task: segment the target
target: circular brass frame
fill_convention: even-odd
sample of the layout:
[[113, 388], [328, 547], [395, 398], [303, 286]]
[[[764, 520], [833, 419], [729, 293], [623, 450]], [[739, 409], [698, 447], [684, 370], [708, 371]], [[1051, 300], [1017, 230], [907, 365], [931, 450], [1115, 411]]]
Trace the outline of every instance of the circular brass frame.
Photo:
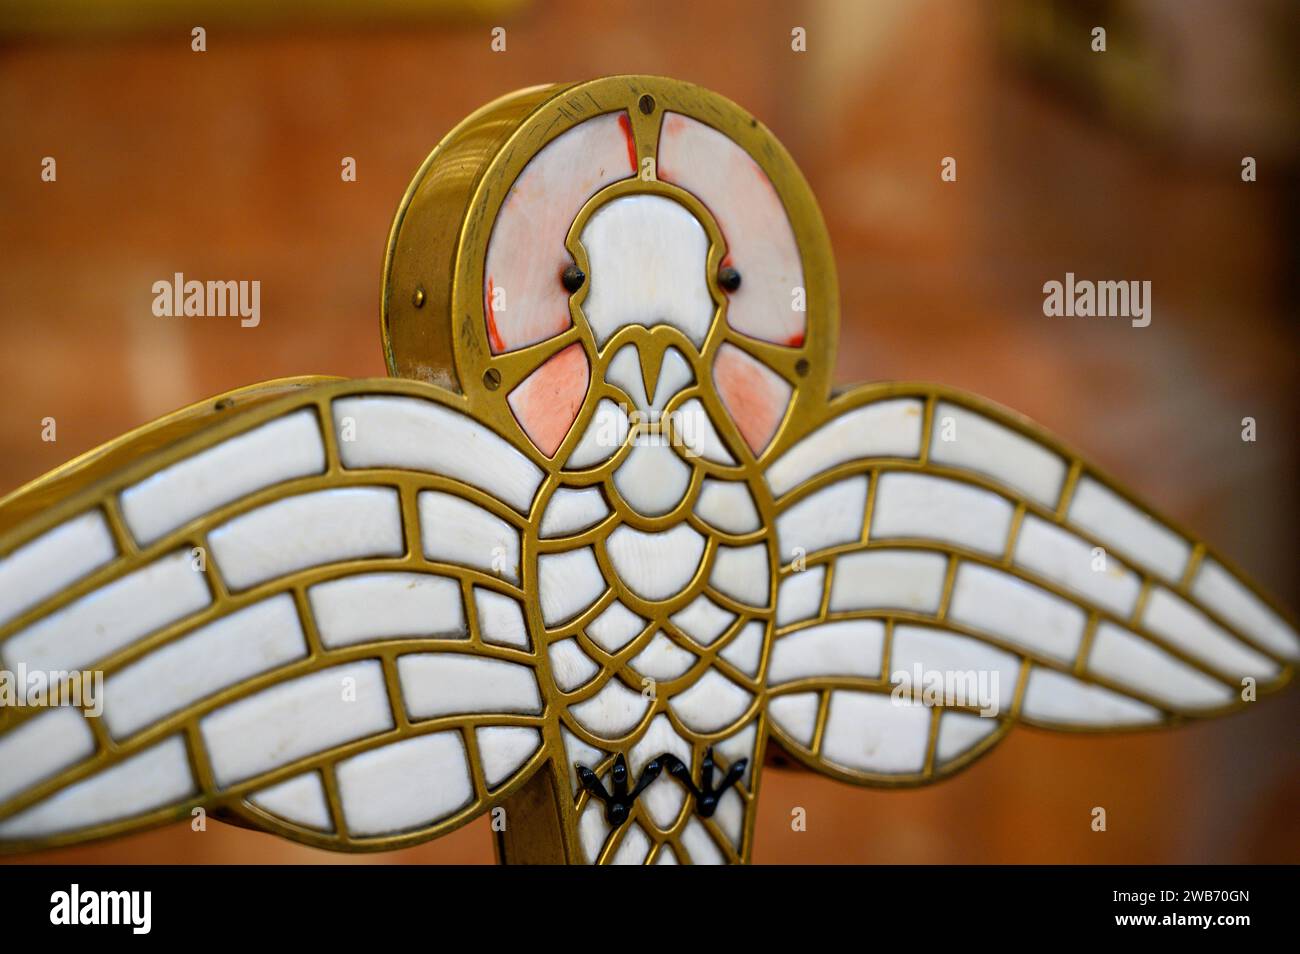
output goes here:
[[[526, 90], [491, 103], [456, 127], [425, 160], [398, 208], [385, 257], [381, 319], [385, 357], [391, 375], [427, 381], [465, 394], [474, 414], [528, 443], [504, 400], [507, 394], [547, 357], [577, 340], [574, 330], [586, 328], [579, 311], [585, 287], [571, 297], [572, 329], [539, 344], [494, 356], [488, 344], [483, 292], [486, 255], [496, 217], [515, 180], [531, 158], [549, 142], [580, 123], [602, 114], [621, 111], [628, 117], [641, 170], [653, 169], [664, 112], [681, 113], [713, 127], [741, 146], [767, 174], [787, 211], [803, 264], [808, 328], [800, 347], [779, 346], [745, 336], [725, 325], [725, 339], [762, 360], [794, 386], [792, 404], [782, 429], [824, 403], [829, 394], [838, 334], [838, 288], [828, 234], [814, 196], [791, 156], [756, 118], [724, 97], [691, 84], [661, 77], [628, 75]], [[726, 306], [715, 275], [726, 247], [711, 215], [697, 197], [644, 174], [609, 185], [578, 211], [566, 245], [585, 272], [586, 259], [576, 238], [593, 209], [614, 196], [638, 193], [669, 195], [700, 218], [712, 240], [708, 269], [711, 294]], [[426, 307], [412, 307], [411, 294], [418, 286], [426, 288]], [[484, 374], [494, 367], [500, 375], [496, 389], [484, 387]], [[646, 95], [654, 101], [648, 114], [643, 109]]]

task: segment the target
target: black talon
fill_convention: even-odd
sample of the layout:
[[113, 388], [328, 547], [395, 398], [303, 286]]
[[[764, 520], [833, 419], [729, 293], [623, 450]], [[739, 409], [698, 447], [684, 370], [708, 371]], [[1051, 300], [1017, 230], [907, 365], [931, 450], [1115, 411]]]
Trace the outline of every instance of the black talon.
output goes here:
[[737, 783], [743, 775], [748, 763], [748, 759], [741, 759], [729, 766], [727, 773], [717, 791], [720, 793], [724, 792], [729, 788]]
[[606, 791], [598, 776], [590, 769], [580, 764], [575, 766], [581, 786], [604, 805], [606, 821], [613, 827], [618, 827], [628, 819], [632, 806], [643, 790], [657, 778], [662, 769], [661, 759], [654, 759], [647, 763], [634, 787], [629, 791], [628, 787], [629, 773], [625, 757], [619, 753], [611, 770], [611, 792]]
[[684, 782], [684, 784], [694, 792], [694, 788], [689, 767], [673, 754], [667, 753], [660, 756], [660, 760], [664, 763], [670, 775]]
[[635, 785], [629, 790], [629, 771], [625, 757], [621, 754], [617, 755], [610, 772], [611, 790], [607, 792], [599, 778], [592, 770], [580, 764], [575, 766], [581, 786], [604, 805], [606, 822], [617, 828], [629, 818], [632, 807], [641, 793], [665, 771], [686, 787], [694, 800], [697, 814], [703, 818], [713, 817], [723, 794], [740, 780], [748, 764], [748, 759], [738, 759], [730, 765], [720, 784], [715, 789], [713, 782], [716, 767], [711, 746], [705, 752], [702, 760], [700, 787], [695, 786], [689, 765], [671, 753], [665, 753], [647, 763]]
[[646, 764], [639, 779], [629, 795], [629, 799], [632, 803], [660, 774], [662, 767], [658, 759], [654, 759]]
[[611, 771], [611, 780], [614, 796], [621, 798], [626, 797], [627, 791], [627, 777], [628, 771], [624, 757], [620, 754], [616, 759]]
[[711, 817], [715, 812], [721, 797], [729, 788], [736, 784], [743, 775], [748, 763], [748, 759], [739, 759], [731, 764], [721, 783], [717, 788], [712, 787], [715, 765], [711, 747], [705, 752], [701, 768], [701, 784], [697, 788], [691, 777], [690, 768], [678, 758], [670, 753], [665, 753], [659, 757], [670, 775], [679, 780], [689, 791], [695, 800], [697, 814], [703, 818]]

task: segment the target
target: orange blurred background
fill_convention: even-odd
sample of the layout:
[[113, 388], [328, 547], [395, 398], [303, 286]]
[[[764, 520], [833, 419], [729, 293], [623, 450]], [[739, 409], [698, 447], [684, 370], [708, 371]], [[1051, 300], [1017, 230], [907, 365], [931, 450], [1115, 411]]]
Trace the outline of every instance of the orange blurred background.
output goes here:
[[[625, 72], [666, 74], [716, 89], [761, 117], [799, 161], [822, 205], [837, 254], [843, 311], [838, 380], [928, 379], [980, 392], [1047, 425], [1172, 517], [1226, 551], [1291, 609], [1300, 604], [1297, 562], [1297, 260], [1297, 10], [1287, 0], [973, 3], [951, 0], [776, 2], [606, 2], [285, 0], [272, 15], [252, 0], [140, 2], [130, 15], [94, 0], [9, 0], [0, 25], [0, 495], [89, 448], [170, 410], [249, 382], [310, 372], [360, 377], [384, 373], [378, 330], [379, 271], [392, 212], [421, 160], [458, 120], [490, 99], [523, 86]], [[755, 862], [1300, 862], [1300, 693], [1291, 691], [1226, 720], [1167, 733], [1093, 737], [1019, 730], [963, 775], [925, 790], [860, 790], [786, 767], [764, 775]], [[214, 822], [203, 835], [183, 826], [22, 859], [18, 862], [491, 862], [486, 818], [439, 841], [387, 855], [336, 856]], [[1081, 278], [1152, 281], [1152, 324], [1044, 317], [1042, 284], [1070, 271]], [[262, 323], [153, 317], [151, 283], [173, 276], [262, 281]], [[1092, 27], [1107, 28], [1107, 52], [1090, 50]], [[942, 158], [957, 159], [957, 182], [940, 182]], [[207, 52], [191, 51], [191, 27], [207, 29]], [[1092, 807], [1107, 808], [1108, 831], [1091, 831]], [[1244, 156], [1258, 161], [1258, 182], [1241, 181]], [[807, 809], [807, 832], [790, 830], [793, 807]], [[1242, 417], [1257, 420], [1258, 441], [1242, 442]], [[57, 443], [41, 441], [43, 418], [57, 419]], [[57, 182], [40, 180], [45, 156], [57, 159]], [[344, 156], [356, 158], [357, 182], [340, 179]], [[791, 50], [793, 27], [806, 29], [807, 52]], [[491, 51], [494, 26], [506, 28], [506, 51]]]

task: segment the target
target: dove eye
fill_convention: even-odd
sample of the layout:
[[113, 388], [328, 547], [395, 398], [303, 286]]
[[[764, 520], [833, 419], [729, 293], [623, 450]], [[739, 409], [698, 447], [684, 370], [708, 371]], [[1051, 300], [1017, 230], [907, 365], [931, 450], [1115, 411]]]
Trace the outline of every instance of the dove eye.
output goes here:
[[739, 271], [733, 267], [727, 266], [720, 269], [718, 275], [718, 281], [719, 287], [728, 292], [734, 292], [738, 290], [741, 284], [741, 275]]
[[571, 264], [561, 272], [561, 282], [566, 291], [572, 294], [579, 290], [585, 282], [585, 273], [575, 264]]

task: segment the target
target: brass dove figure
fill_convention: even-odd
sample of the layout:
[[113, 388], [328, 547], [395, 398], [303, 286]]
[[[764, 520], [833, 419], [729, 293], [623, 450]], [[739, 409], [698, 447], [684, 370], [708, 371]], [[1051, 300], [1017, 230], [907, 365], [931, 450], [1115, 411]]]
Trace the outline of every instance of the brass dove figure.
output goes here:
[[760, 122], [721, 96], [666, 78], [624, 76], [520, 91], [486, 106], [453, 130], [423, 164], [399, 207], [385, 260], [382, 321], [390, 379], [297, 378], [254, 385], [177, 412], [77, 459], [0, 501], [0, 662], [16, 698], [0, 710], [0, 851], [25, 852], [192, 818], [196, 809], [321, 848], [382, 851], [431, 839], [490, 811], [500, 859], [511, 862], [719, 863], [749, 860], [764, 751], [774, 742], [804, 766], [859, 785], [922, 785], [948, 777], [991, 750], [1017, 723], [1071, 731], [1164, 727], [1232, 711], [1289, 681], [1299, 645], [1294, 624], [1218, 553], [1152, 511], [1044, 429], [985, 400], [934, 384], [878, 383], [831, 394], [839, 305], [830, 242], [811, 192], [788, 154]]

